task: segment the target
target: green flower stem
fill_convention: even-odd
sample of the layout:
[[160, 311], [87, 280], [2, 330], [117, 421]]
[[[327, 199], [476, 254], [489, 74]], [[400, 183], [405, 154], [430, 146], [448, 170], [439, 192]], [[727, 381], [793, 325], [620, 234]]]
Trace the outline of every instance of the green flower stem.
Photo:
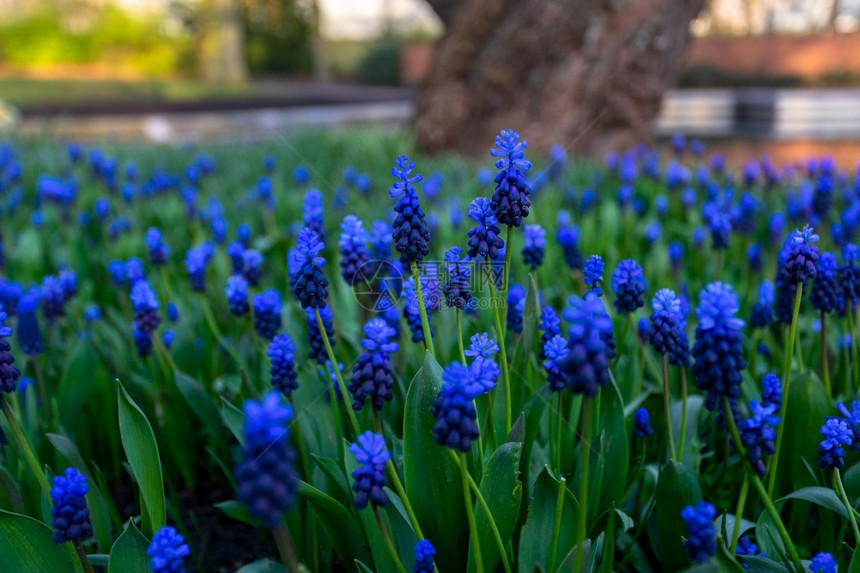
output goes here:
[[853, 507], [850, 502], [843, 484], [840, 471], [838, 468], [834, 468], [833, 475], [833, 487], [839, 496], [846, 508], [854, 536], [855, 540], [855, 545], [860, 543], [860, 529], [858, 529], [858, 524], [854, 514]]
[[822, 310], [821, 315], [820, 346], [821, 346], [821, 369], [825, 388], [828, 398], [832, 398], [832, 392], [829, 371], [828, 356], [826, 338], [826, 313]]
[[663, 392], [664, 409], [666, 418], [666, 424], [669, 446], [670, 458], [676, 461], [680, 462], [680, 461], [675, 448], [671, 422], [669, 385], [668, 380], [668, 356], [663, 353], [662, 360], [662, 370]]
[[50, 497], [51, 486], [47, 478], [44, 473], [40, 468], [40, 464], [33, 450], [22, 431], [4, 395], [0, 394], [0, 406], [6, 417], [11, 431], [18, 447], [19, 452], [26, 462], [39, 483], [44, 493]]
[[453, 450], [449, 450], [454, 460], [461, 468], [461, 472], [465, 472], [465, 478], [474, 493], [479, 504], [488, 517], [488, 521], [498, 549], [500, 553], [503, 566], [506, 573], [510, 573], [511, 570], [506, 551], [494, 518], [477, 484], [466, 469], [466, 465], [465, 453], [461, 453], [460, 458]]
[[73, 544], [74, 548], [80, 561], [85, 573], [94, 573], [94, 570], [79, 539], [74, 539]]
[[739, 496], [737, 504], [731, 540], [731, 545], [730, 554], [735, 555], [736, 553], [739, 537], [741, 521], [743, 516], [746, 501], [749, 488], [749, 477], [745, 475], [741, 490]]
[[382, 519], [377, 506], [373, 505], [373, 511], [376, 521], [381, 532], [386, 546], [398, 572], [405, 573], [405, 569], [393, 545], [387, 530]]
[[492, 269], [488, 260], [487, 265], [489, 273], [489, 287], [494, 318], [500, 352], [500, 360], [502, 368], [505, 397], [505, 435], [510, 431], [512, 424], [511, 399], [511, 391], [505, 340], [505, 332], [500, 314], [501, 309], [498, 303], [501, 299], [498, 298], [492, 273]]
[[559, 536], [560, 529], [563, 511], [563, 504], [566, 488], [566, 478], [560, 476], [560, 481], [558, 490], [554, 517], [553, 528], [549, 566], [549, 571], [555, 571]]
[[464, 452], [460, 452], [458, 463], [460, 469], [463, 493], [464, 497], [465, 509], [470, 530], [470, 536], [474, 550], [474, 555], [476, 566], [477, 573], [483, 573], [484, 571], [480, 547], [480, 540], [477, 533], [473, 507], [471, 501], [466, 458]]
[[686, 367], [681, 367], [680, 370], [681, 383], [682, 401], [682, 407], [681, 424], [679, 436], [678, 453], [679, 462], [683, 460], [685, 441], [685, 437], [687, 425], [688, 393], [686, 371]]
[[502, 284], [503, 288], [503, 292], [507, 292], [509, 285], [509, 276], [511, 265], [513, 249], [511, 248], [512, 244], [513, 232], [514, 227], [510, 226], [507, 226], [505, 244], [505, 259], [503, 269], [503, 279]]
[[216, 343], [223, 346], [241, 369], [245, 371], [250, 376], [252, 372], [245, 361], [237, 352], [232, 344], [221, 345], [224, 338], [216, 322], [208, 301], [202, 293], [200, 297], [201, 306], [203, 310], [206, 321], [212, 333], [216, 340]]
[[[785, 360], [783, 370], [782, 389], [783, 393], [782, 424], [784, 430], [787, 426], [787, 410], [789, 402], [790, 379], [797, 328], [798, 317], [802, 298], [802, 290], [803, 286], [801, 282], [797, 286], [794, 303], [792, 319], [789, 332], [788, 341], [788, 345], [785, 352]], [[784, 431], [778, 431], [775, 450], [770, 462], [767, 491], [769, 499], [772, 496], [775, 483], [776, 475], [778, 471], [778, 463]]]
[[461, 361], [465, 366], [466, 362], [466, 358], [464, 350], [464, 346], [462, 330], [462, 323], [461, 312], [459, 308], [455, 309], [456, 315], [456, 324], [458, 336], [458, 347]]
[[299, 570], [298, 560], [294, 544], [289, 532], [283, 522], [272, 530], [280, 556], [289, 573], [297, 573]]
[[751, 466], [732, 414], [728, 398], [724, 396], [724, 415], [730, 431], [734, 445], [747, 468], [747, 474], [750, 478], [761, 500], [773, 521], [784, 544], [796, 568], [797, 573], [803, 573], [804, 569], [796, 548], [787, 531], [779, 513], [774, 505], [759, 476]]
[[587, 534], [588, 492], [588, 479], [590, 451], [592, 398], [584, 395], [582, 405], [581, 425], [582, 429], [581, 444], [579, 503], [580, 510], [577, 516], [576, 549], [573, 572], [581, 572], [584, 556], [584, 544]]
[[557, 392], [556, 428], [555, 451], [555, 464], [560, 478], [562, 475], [561, 461], [562, 459], [562, 439], [563, 411], [563, 391]]
[[[345, 408], [356, 437], [361, 433], [359, 424], [355, 413], [349, 401], [349, 395], [348, 390], [343, 380], [340, 370], [337, 366], [337, 362], [334, 353], [318, 308], [314, 308], [314, 312], [318, 329], [323, 339], [328, 358], [331, 364], [345, 404]], [[336, 394], [332, 393], [332, 402], [337, 402]]]
[[423, 292], [418, 271], [417, 263], [414, 260], [411, 264], [411, 268], [415, 289], [417, 301], [419, 308], [426, 348], [435, 359], [435, 350], [424, 300]]
[[[421, 530], [420, 525], [414, 512], [393, 462], [390, 458], [386, 463], [386, 467], [394, 489], [400, 498], [414, 531], [420, 540], [425, 538]], [[375, 429], [378, 434], [383, 435], [382, 427], [379, 412], [373, 411], [374, 419]]]
[[719, 281], [721, 273], [723, 258], [723, 250], [718, 250], [715, 261], [715, 268], [714, 281]]

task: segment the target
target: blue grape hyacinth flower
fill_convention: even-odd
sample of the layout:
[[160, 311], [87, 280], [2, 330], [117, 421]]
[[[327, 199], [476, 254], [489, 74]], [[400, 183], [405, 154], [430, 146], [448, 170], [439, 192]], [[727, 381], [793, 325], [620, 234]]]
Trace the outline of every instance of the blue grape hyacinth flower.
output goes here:
[[680, 344], [681, 333], [679, 328], [680, 302], [673, 291], [669, 289], [660, 289], [653, 298], [652, 305], [654, 311], [650, 318], [649, 339], [651, 345], [658, 354], [669, 354], [675, 351], [676, 347]]
[[376, 411], [380, 411], [385, 402], [393, 400], [393, 385], [392, 366], [390, 360], [390, 353], [398, 351], [398, 343], [392, 340], [396, 333], [382, 318], [374, 318], [364, 325], [365, 338], [360, 342], [365, 351], [360, 355], [353, 366], [352, 376], [348, 388], [353, 397], [353, 409], [359, 412], [367, 399], [371, 400], [372, 408]]
[[740, 396], [741, 372], [747, 365], [744, 355], [742, 330], [745, 322], [735, 316], [739, 307], [737, 296], [728, 284], [717, 282], [709, 284], [701, 293], [699, 307], [695, 310], [699, 321], [696, 331], [696, 340], [692, 352], [694, 360], [692, 371], [697, 387], [707, 393], [706, 406], [711, 411], [721, 406], [720, 401], [724, 396], [734, 400]]
[[249, 285], [247, 280], [242, 275], [233, 275], [228, 278], [225, 291], [229, 309], [232, 314], [236, 316], [242, 316], [248, 313], [250, 309], [248, 301], [249, 296], [248, 291]]
[[386, 464], [392, 456], [386, 447], [383, 435], [368, 431], [358, 437], [356, 442], [349, 446], [350, 452], [354, 455], [359, 467], [351, 473], [354, 480], [352, 488], [355, 493], [355, 504], [359, 510], [364, 509], [369, 504], [375, 507], [385, 507], [389, 501], [384, 489], [387, 484]]
[[323, 201], [323, 196], [321, 192], [315, 189], [310, 189], [305, 194], [302, 206], [302, 221], [304, 226], [314, 231], [317, 235], [320, 242], [325, 245], [325, 227]]
[[244, 249], [242, 252], [242, 275], [248, 282], [252, 286], [257, 286], [261, 280], [263, 272], [261, 266], [265, 259], [262, 253], [254, 249]]
[[568, 352], [568, 342], [562, 335], [556, 334], [551, 337], [544, 345], [544, 357], [543, 366], [547, 373], [547, 381], [551, 390], [558, 393], [567, 387], [567, 379], [561, 367], [562, 363]]
[[614, 302], [617, 312], [625, 314], [633, 312], [644, 305], [643, 295], [647, 287], [642, 268], [637, 262], [631, 259], [626, 259], [621, 261], [612, 276], [611, 285], [616, 297]]
[[[197, 292], [205, 292], [205, 272], [213, 250], [208, 245], [204, 244], [196, 248], [189, 249], [186, 254], [185, 265], [189, 275], [192, 289]], [[129, 281], [131, 282], [131, 275], [129, 272]]]
[[603, 274], [605, 270], [605, 264], [602, 258], [598, 255], [591, 255], [586, 261], [584, 269], [584, 281], [586, 285], [590, 287], [591, 292], [598, 296], [602, 296], [602, 291], [600, 284], [604, 279]]
[[249, 400], [243, 404], [245, 419], [243, 428], [244, 442], [241, 462], [235, 472], [237, 487], [237, 500], [247, 505], [251, 515], [271, 528], [281, 523], [281, 514], [291, 508], [297, 495], [298, 481], [294, 466], [295, 453], [288, 440], [289, 432], [287, 426], [293, 416], [290, 406], [282, 404], [279, 392], [273, 390], [267, 393], [260, 402]]
[[540, 353], [539, 358], [542, 360], [546, 358], [544, 348], [549, 340], [555, 336], [561, 334], [561, 322], [555, 310], [550, 305], [544, 305], [541, 309], [539, 320], [539, 329], [541, 332]]
[[41, 329], [38, 320], [37, 314], [39, 298], [38, 292], [31, 291], [20, 298], [17, 307], [17, 338], [18, 344], [22, 351], [27, 355], [33, 357], [44, 351], [44, 341]]
[[157, 328], [160, 323], [161, 319], [157, 312], [160, 306], [155, 294], [148, 281], [143, 280], [136, 282], [131, 290], [130, 297], [133, 306], [135, 326], [142, 332], [151, 333]]
[[52, 539], [57, 545], [70, 541], [76, 541], [90, 537], [93, 532], [90, 520], [90, 514], [86, 504], [86, 495], [88, 491], [87, 477], [72, 467], [68, 467], [62, 475], [54, 476], [50, 493], [52, 505], [51, 511], [53, 531]]
[[853, 309], [860, 300], [860, 267], [857, 266], [857, 262], [860, 261], [860, 248], [856, 245], [852, 243], [848, 243], [843, 248], [842, 258], [844, 263], [839, 266], [837, 274], [841, 289], [847, 306], [849, 305]]
[[322, 270], [325, 264], [325, 259], [319, 255], [324, 247], [317, 234], [309, 228], [303, 228], [299, 233], [295, 255], [295, 259], [299, 267], [295, 277], [292, 292], [303, 308], [321, 308], [326, 306], [326, 299], [328, 295], [328, 281]]
[[491, 207], [490, 200], [484, 197], [478, 197], [472, 201], [467, 215], [478, 224], [468, 232], [468, 256], [473, 259], [482, 258], [486, 260], [498, 260], [501, 251], [505, 245], [503, 239], [499, 236], [501, 231], [497, 225], [497, 219]]
[[528, 140], [519, 141], [520, 135], [515, 131], [508, 129], [503, 129], [495, 139], [496, 148], [490, 151], [490, 156], [499, 158], [495, 163], [496, 168], [500, 170], [494, 179], [496, 187], [490, 203], [499, 223], [514, 227], [522, 226], [522, 219], [528, 216], [530, 207], [530, 196], [532, 191], [525, 178], [525, 174], [531, 167], [531, 162], [525, 159], [525, 150], [528, 146]]
[[837, 260], [834, 254], [829, 252], [825, 252], [820, 254], [816, 267], [816, 275], [813, 284], [810, 297], [810, 301], [815, 309], [826, 314], [830, 314], [836, 309], [840, 302], [844, 300], [837, 277], [837, 269], [838, 265]]
[[444, 383], [432, 406], [432, 411], [437, 420], [433, 430], [435, 441], [440, 445], [464, 452], [468, 452], [471, 448], [472, 441], [478, 439], [479, 435], [478, 427], [476, 423], [477, 415], [473, 400], [475, 398], [469, 383], [470, 373], [468, 367], [459, 363], [452, 363], [443, 370], [443, 379]]
[[533, 271], [543, 264], [546, 244], [546, 233], [540, 225], [532, 224], [534, 225], [526, 225], [524, 233], [524, 243], [522, 252], [524, 264]]
[[429, 540], [423, 539], [418, 541], [414, 549], [415, 557], [415, 564], [413, 568], [413, 573], [432, 573], [434, 570], [434, 556], [437, 554], [435, 549]]
[[750, 406], [752, 416], [743, 420], [739, 425], [740, 438], [747, 451], [747, 456], [753, 468], [761, 478], [766, 474], [766, 467], [763, 458], [763, 454], [772, 455], [775, 451], [776, 428], [780, 422], [780, 418], [775, 415], [776, 408], [773, 404], [763, 405], [756, 401], [751, 401]]
[[293, 391], [298, 388], [297, 376], [294, 363], [295, 357], [295, 346], [289, 335], [282, 333], [275, 337], [269, 345], [266, 354], [270, 361], [270, 377], [271, 385], [289, 399]]
[[369, 270], [367, 264], [370, 260], [370, 253], [366, 245], [368, 235], [364, 228], [362, 221], [356, 215], [348, 215], [343, 221], [341, 227], [342, 231], [339, 238], [341, 275], [348, 285], [353, 286], [367, 281], [366, 274]]
[[783, 397], [781, 381], [777, 375], [772, 373], [768, 373], [764, 375], [762, 382], [762, 406], [774, 406], [774, 413], [778, 413], [781, 409], [782, 405]]
[[776, 298], [776, 290], [773, 284], [767, 280], [763, 280], [759, 288], [759, 292], [758, 301], [753, 305], [750, 318], [750, 323], [753, 328], [767, 328], [773, 321], [773, 308]]
[[253, 297], [254, 322], [254, 328], [258, 335], [265, 340], [272, 340], [280, 329], [282, 324], [281, 311], [282, 302], [277, 290], [270, 289], [262, 293], [258, 294]]
[[789, 240], [787, 255], [783, 268], [788, 281], [795, 284], [804, 283], [808, 280], [816, 278], [816, 266], [819, 256], [819, 250], [815, 244], [820, 238], [809, 225], [805, 225], [802, 231], [795, 231]]
[[171, 248], [163, 241], [161, 229], [152, 227], [147, 230], [145, 237], [145, 241], [149, 251], [150, 261], [154, 267], [160, 267], [164, 265], [171, 255]]
[[397, 179], [389, 191], [390, 198], [399, 199], [393, 210], [397, 213], [393, 226], [392, 239], [398, 252], [402, 264], [420, 263], [429, 252], [430, 231], [427, 226], [425, 214], [420, 205], [414, 185], [422, 180], [421, 174], [412, 175], [415, 165], [415, 161], [410, 161], [407, 155], [400, 155], [395, 160], [395, 164], [390, 173]]
[[844, 468], [844, 459], [845, 453], [843, 446], [851, 446], [853, 443], [854, 434], [852, 430], [845, 421], [837, 418], [829, 418], [821, 428], [820, 431], [824, 439], [820, 442], [818, 453], [819, 455], [818, 466], [824, 469], [835, 468], [840, 469]]
[[644, 438], [653, 434], [653, 430], [650, 424], [650, 416], [648, 410], [643, 407], [641, 407], [636, 410], [634, 420], [634, 432], [637, 437]]
[[147, 554], [150, 558], [150, 566], [153, 573], [185, 573], [185, 560], [191, 553], [190, 549], [182, 535], [174, 528], [170, 526], [164, 526], [155, 533], [147, 550]]
[[13, 393], [17, 388], [17, 382], [20, 377], [20, 372], [15, 365], [15, 359], [11, 351], [11, 347], [7, 339], [12, 335], [12, 328], [5, 324], [8, 315], [0, 304], [0, 396], [3, 393]]
[[687, 536], [684, 546], [692, 560], [698, 563], [704, 563], [716, 554], [716, 533], [712, 522], [716, 516], [716, 510], [713, 505], [702, 500], [696, 506], [688, 505], [681, 511], [681, 516], [685, 523]]
[[564, 258], [566, 263], [570, 269], [579, 269], [583, 267], [582, 256], [578, 244], [580, 233], [579, 228], [572, 224], [567, 224], [559, 227], [556, 234], [556, 239], [562, 249]]
[[813, 573], [837, 573], [838, 569], [838, 563], [831, 554], [822, 552], [815, 555], [811, 560], [809, 564], [810, 572]]
[[462, 249], [458, 247], [451, 247], [445, 254], [444, 258], [449, 279], [443, 285], [443, 294], [445, 298], [445, 303], [448, 308], [453, 308], [464, 311], [472, 305], [472, 294], [470, 289], [471, 267], [471, 258], [468, 256], [461, 258]]
[[609, 383], [609, 355], [611, 350], [604, 335], [612, 330], [612, 323], [608, 316], [601, 300], [592, 293], [586, 293], [584, 297], [571, 296], [567, 307], [562, 314], [570, 325], [568, 332], [568, 352], [558, 365], [565, 378], [565, 387], [574, 393], [582, 393], [587, 397], [594, 397], [601, 388]]

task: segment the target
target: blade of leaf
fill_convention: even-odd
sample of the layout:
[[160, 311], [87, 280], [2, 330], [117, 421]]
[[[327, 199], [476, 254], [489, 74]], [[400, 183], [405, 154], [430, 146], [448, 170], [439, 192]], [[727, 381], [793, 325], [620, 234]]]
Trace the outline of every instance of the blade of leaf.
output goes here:
[[[496, 524], [502, 541], [509, 539], [517, 523], [522, 495], [522, 484], [518, 479], [518, 469], [522, 447], [522, 443], [508, 442], [501, 445], [492, 455], [487, 462], [479, 488], [488, 506]], [[488, 571], [494, 571], [501, 558], [497, 544], [491, 530], [488, 517], [480, 505], [476, 505], [475, 520], [484, 568]], [[470, 544], [469, 555], [469, 571], [475, 571], [473, 539]]]
[[70, 546], [55, 545], [51, 539], [52, 531], [47, 525], [29, 517], [0, 510], [0, 571], [20, 573], [75, 573], [80, 566], [73, 553], [69, 553]]
[[660, 473], [656, 493], [656, 513], [658, 537], [658, 550], [661, 565], [665, 571], [680, 571], [690, 564], [682, 544], [682, 537], [686, 533], [684, 521], [680, 518], [681, 512], [685, 506], [697, 503], [703, 499], [700, 487], [693, 472], [685, 466], [669, 460], [663, 467]]
[[300, 482], [299, 489], [299, 495], [309, 503], [313, 512], [333, 546], [345, 563], [359, 559], [369, 563], [369, 551], [364, 545], [364, 536], [358, 524], [350, 512], [341, 504], [331, 497], [305, 482]]
[[121, 440], [134, 477], [138, 484], [149, 521], [144, 527], [146, 533], [152, 535], [166, 524], [166, 514], [162, 470], [157, 444], [150, 424], [145, 415], [129, 396], [119, 380], [117, 380], [119, 421]]
[[[551, 549], [548, 541], [552, 539], [556, 504], [559, 482], [550, 473], [546, 466], [538, 475], [535, 483], [533, 496], [530, 502], [526, 521], [522, 528], [519, 540], [518, 572], [523, 573], [530, 573], [537, 568], [546, 571], [549, 567], [548, 563]], [[575, 545], [575, 527], [579, 506], [571, 492], [567, 489], [563, 503], [562, 518], [559, 531], [557, 553], [557, 560], [561, 562], [561, 556], [567, 554]]]
[[149, 542], [136, 527], [133, 521], [129, 521], [128, 526], [116, 541], [111, 549], [108, 566], [108, 573], [147, 573], [151, 571], [149, 558], [147, 554]]
[[441, 571], [462, 571], [466, 562], [468, 532], [459, 470], [444, 447], [438, 445], [433, 436], [433, 430], [436, 420], [432, 413], [432, 405], [442, 385], [442, 369], [428, 352], [423, 365], [413, 379], [408, 391], [405, 405], [403, 439], [405, 490], [425, 536], [433, 541], [437, 551], [436, 561]]

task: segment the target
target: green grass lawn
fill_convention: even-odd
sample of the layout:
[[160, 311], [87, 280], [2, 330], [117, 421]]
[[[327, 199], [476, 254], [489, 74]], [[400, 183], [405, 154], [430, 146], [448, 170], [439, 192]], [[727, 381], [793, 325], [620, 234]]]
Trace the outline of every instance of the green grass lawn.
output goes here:
[[217, 98], [266, 97], [271, 91], [251, 84], [236, 86], [228, 86], [191, 80], [134, 81], [98, 80], [49, 80], [25, 78], [0, 78], [0, 98], [22, 108], [58, 103], [77, 104], [89, 102], [141, 102], [174, 102]]

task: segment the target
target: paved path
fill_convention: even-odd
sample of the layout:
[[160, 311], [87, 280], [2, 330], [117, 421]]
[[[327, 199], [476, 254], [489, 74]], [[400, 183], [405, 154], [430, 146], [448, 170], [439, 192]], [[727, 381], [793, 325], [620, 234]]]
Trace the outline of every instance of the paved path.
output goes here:
[[[25, 111], [21, 129], [24, 134], [50, 133], [65, 139], [143, 139], [159, 142], [179, 142], [217, 138], [243, 140], [272, 139], [287, 131], [313, 127], [373, 123], [396, 126], [408, 126], [414, 115], [413, 91], [405, 89], [306, 83], [279, 88], [278, 97], [254, 101], [190, 102], [170, 104], [142, 104], [114, 110], [110, 105], [62, 111], [47, 109]], [[668, 135], [675, 132], [716, 139], [745, 138], [784, 141], [806, 140], [811, 141], [860, 140], [860, 89], [787, 89], [767, 90], [745, 89], [714, 89], [710, 90], [674, 90], [667, 93], [655, 126], [656, 135]]]

